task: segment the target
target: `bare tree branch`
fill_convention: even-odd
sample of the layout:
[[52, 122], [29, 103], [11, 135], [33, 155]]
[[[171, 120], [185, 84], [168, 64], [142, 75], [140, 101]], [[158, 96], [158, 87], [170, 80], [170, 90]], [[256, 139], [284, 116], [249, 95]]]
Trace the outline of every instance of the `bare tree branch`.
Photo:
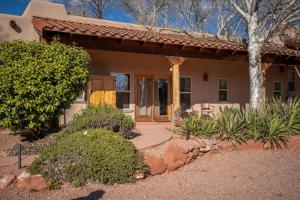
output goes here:
[[239, 13], [240, 14], [248, 21], [250, 21], [250, 15], [243, 11], [237, 4], [234, 0], [230, 0], [230, 2]]

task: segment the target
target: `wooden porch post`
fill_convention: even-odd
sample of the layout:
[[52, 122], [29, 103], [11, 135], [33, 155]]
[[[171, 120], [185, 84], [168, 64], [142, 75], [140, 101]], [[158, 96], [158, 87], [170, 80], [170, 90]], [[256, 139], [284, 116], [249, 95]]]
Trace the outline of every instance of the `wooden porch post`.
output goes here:
[[266, 84], [266, 75], [267, 71], [272, 64], [273, 63], [262, 63], [262, 67], [263, 83], [263, 89], [262, 87], [263, 99], [264, 97], [263, 102], [265, 103], [267, 99]]
[[172, 79], [173, 85], [172, 83], [173, 89], [172, 95], [173, 105], [173, 110], [172, 108], [173, 116], [173, 120], [175, 120], [179, 118], [180, 116], [180, 65], [182, 65], [185, 60], [186, 59], [182, 57], [168, 56], [166, 57], [172, 68]]

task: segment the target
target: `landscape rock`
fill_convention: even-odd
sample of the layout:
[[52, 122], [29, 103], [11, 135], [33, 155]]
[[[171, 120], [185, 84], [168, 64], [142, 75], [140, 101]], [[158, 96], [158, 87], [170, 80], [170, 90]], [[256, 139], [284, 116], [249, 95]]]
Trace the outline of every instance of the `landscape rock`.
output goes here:
[[192, 151], [192, 155], [195, 157], [196, 157], [200, 154], [200, 150], [199, 149], [195, 149]]
[[199, 148], [204, 148], [208, 145], [203, 141], [201, 140], [197, 143], [199, 144]]
[[165, 163], [163, 158], [154, 156], [153, 155], [145, 154], [144, 153], [144, 157], [145, 163], [149, 166], [150, 170], [150, 175], [155, 175], [164, 173], [167, 169], [167, 167], [166, 163]]
[[167, 165], [168, 167], [168, 171], [173, 171], [184, 165], [186, 163], [186, 159], [190, 156], [189, 155], [184, 153], [186, 150], [178, 146], [174, 143], [171, 143], [167, 148], [165, 152], [164, 161]]
[[136, 172], [135, 175], [134, 175], [137, 180], [144, 179], [145, 178], [145, 174], [142, 172]]
[[202, 153], [206, 153], [210, 151], [211, 150], [211, 146], [209, 145], [208, 145], [204, 148], [200, 148], [200, 152]]
[[188, 139], [190, 140], [180, 140], [176, 141], [177, 146], [181, 147], [184, 151], [184, 153], [187, 153], [193, 151], [193, 149], [197, 149], [201, 147], [201, 145], [197, 142], [199, 141], [192, 139]]
[[201, 141], [205, 143], [205, 144], [210, 146], [217, 145], [217, 141], [214, 139], [202, 139]]
[[190, 163], [198, 157], [200, 153], [199, 149], [194, 149], [193, 151], [189, 152], [188, 156], [186, 160], [185, 165], [189, 164]]
[[0, 188], [1, 190], [6, 188], [7, 187], [14, 181], [15, 177], [15, 175], [3, 175], [3, 176], [0, 180]]
[[24, 171], [17, 177], [16, 187], [20, 189], [26, 189], [32, 191], [39, 191], [46, 190], [48, 187], [48, 185], [45, 179], [40, 175], [31, 175], [28, 173]]

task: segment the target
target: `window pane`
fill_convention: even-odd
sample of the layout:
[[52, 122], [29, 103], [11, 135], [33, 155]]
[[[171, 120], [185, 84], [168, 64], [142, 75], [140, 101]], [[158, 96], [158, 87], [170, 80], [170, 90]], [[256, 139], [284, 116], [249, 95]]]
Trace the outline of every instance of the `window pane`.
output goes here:
[[180, 92], [191, 92], [191, 77], [181, 77], [180, 80]]
[[185, 109], [190, 108], [191, 104], [191, 94], [189, 93], [181, 93], [180, 96], [180, 100], [181, 108]]
[[281, 91], [281, 82], [274, 82], [274, 91]]
[[288, 74], [288, 80], [291, 81], [295, 81], [295, 72], [293, 71], [289, 71]]
[[219, 91], [219, 101], [227, 101], [227, 91]]
[[125, 108], [129, 108], [130, 100], [130, 96], [129, 94], [131, 93], [127, 92], [117, 92], [116, 95], [116, 106], [121, 109]]
[[295, 91], [295, 82], [288, 82], [288, 91]]
[[219, 89], [227, 89], [227, 80], [225, 79], [220, 79], [219, 82]]
[[130, 78], [129, 74], [114, 74], [112, 75], [116, 76], [116, 90], [117, 92], [128, 91], [130, 90]]

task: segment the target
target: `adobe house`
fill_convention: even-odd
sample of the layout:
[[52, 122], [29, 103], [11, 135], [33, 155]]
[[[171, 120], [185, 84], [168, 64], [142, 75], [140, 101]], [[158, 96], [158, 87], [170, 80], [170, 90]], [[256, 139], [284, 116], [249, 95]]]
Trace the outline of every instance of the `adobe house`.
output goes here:
[[[86, 49], [91, 57], [92, 61], [90, 81], [85, 91], [64, 115], [62, 123], [70, 121], [73, 115], [88, 104], [110, 103], [121, 109], [137, 121], [170, 121], [178, 117], [178, 110], [192, 109], [201, 113], [203, 107], [215, 113], [221, 107], [239, 107], [246, 106], [249, 100], [249, 85], [247, 52], [242, 42], [238, 38], [196, 33], [184, 33], [178, 30], [174, 30], [123, 23], [68, 15], [64, 6], [60, 4], [38, 1], [31, 1], [22, 16], [0, 14], [0, 41], [19, 39], [23, 40], [50, 41], [55, 37], [67, 44], [74, 43]], [[267, 98], [276, 97], [286, 98], [300, 96], [300, 81], [294, 66], [299, 65], [300, 51], [294, 48], [273, 45], [264, 48], [262, 52], [263, 69], [266, 77], [266, 84], [265, 89]]]

